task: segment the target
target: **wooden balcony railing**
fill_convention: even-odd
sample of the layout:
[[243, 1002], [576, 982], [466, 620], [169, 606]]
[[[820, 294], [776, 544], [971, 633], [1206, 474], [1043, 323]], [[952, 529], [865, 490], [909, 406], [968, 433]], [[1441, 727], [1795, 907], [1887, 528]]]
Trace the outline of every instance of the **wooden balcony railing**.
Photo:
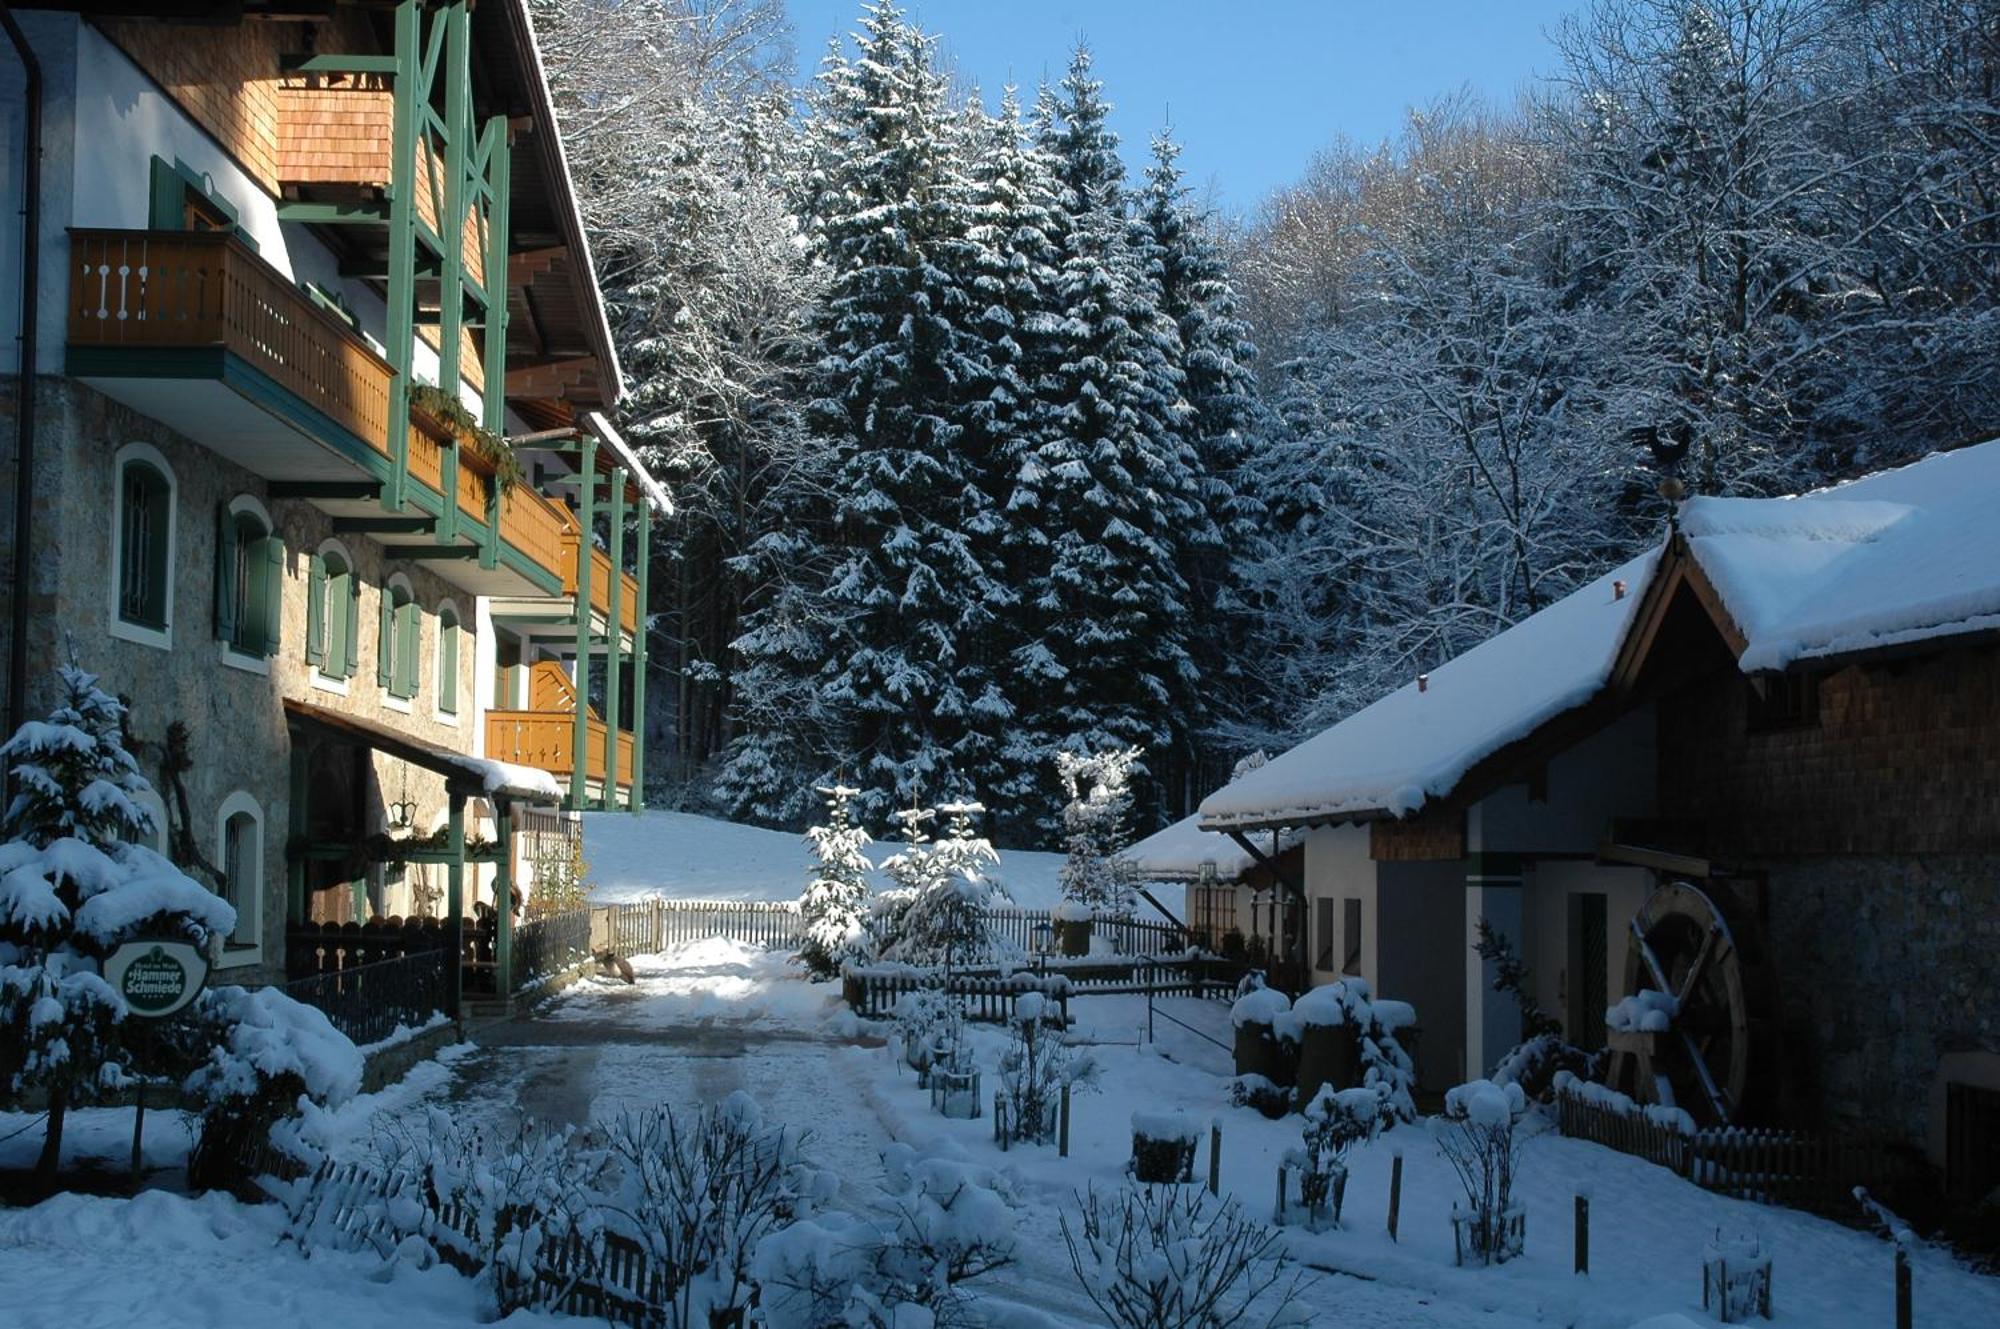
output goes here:
[[[572, 712], [496, 710], [487, 712], [486, 755], [494, 759], [541, 768], [565, 780], [576, 770], [573, 758], [574, 718]], [[602, 782], [605, 774], [604, 761], [605, 722], [594, 714], [587, 717], [588, 747], [584, 769], [587, 778]], [[632, 757], [632, 735], [620, 729], [618, 736], [619, 787], [629, 787]]]
[[[590, 606], [600, 614], [609, 615], [609, 590], [612, 572], [609, 555], [592, 544], [589, 551], [592, 562]], [[574, 596], [578, 590], [580, 533], [574, 518], [565, 520], [563, 563], [566, 593]], [[636, 633], [638, 621], [638, 587], [634, 577], [627, 573], [621, 575], [620, 620], [626, 632]]]
[[565, 517], [562, 509], [523, 484], [517, 484], [505, 494], [501, 502], [501, 522], [503, 537], [540, 566], [563, 575], [566, 583], [570, 580], [564, 545]]
[[393, 371], [354, 330], [323, 310], [234, 236], [220, 232], [158, 232], [78, 229], [72, 232], [68, 341], [71, 345], [177, 348], [221, 347], [229, 350], [386, 457], [389, 390]]

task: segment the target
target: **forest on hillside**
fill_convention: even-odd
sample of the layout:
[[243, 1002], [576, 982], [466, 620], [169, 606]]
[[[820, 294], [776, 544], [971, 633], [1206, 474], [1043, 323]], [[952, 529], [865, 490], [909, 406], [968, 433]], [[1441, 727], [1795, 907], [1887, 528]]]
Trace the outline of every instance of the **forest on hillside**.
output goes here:
[[1561, 73], [1508, 107], [1448, 95], [1413, 110], [1395, 142], [1332, 142], [1245, 219], [1204, 209], [1162, 132], [1135, 177], [1105, 121], [1112, 96], [1080, 46], [1059, 83], [1015, 90], [960, 87], [930, 35], [886, 0], [866, 5], [801, 89], [782, 0], [535, 0], [536, 19], [632, 395], [621, 415], [678, 504], [654, 570], [655, 743], [664, 800], [775, 824], [801, 824], [821, 783], [842, 780], [870, 825], [914, 803], [978, 798], [1003, 843], [1049, 843], [1062, 802], [1055, 753], [1141, 747], [1140, 829], [1187, 810], [1246, 757], [1282, 748], [1549, 603], [1662, 534], [1664, 473], [1700, 493], [1786, 493], [2000, 433], [2000, 8], [1990, 0], [1594, 0], [1557, 34]]

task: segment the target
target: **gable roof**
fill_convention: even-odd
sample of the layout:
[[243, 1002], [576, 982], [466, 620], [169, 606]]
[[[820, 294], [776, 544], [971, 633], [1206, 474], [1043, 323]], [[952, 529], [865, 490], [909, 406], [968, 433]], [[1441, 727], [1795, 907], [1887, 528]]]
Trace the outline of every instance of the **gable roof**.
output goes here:
[[1412, 681], [1209, 796], [1198, 810], [1199, 824], [1208, 831], [1406, 816], [1451, 793], [1477, 764], [1603, 695], [1644, 645], [1639, 615], [1658, 601], [1651, 584], [1666, 564], [1700, 582], [1704, 601], [1746, 672], [2000, 627], [2000, 521], [1992, 511], [2000, 492], [2000, 439], [1803, 495], [1776, 499], [1692, 499], [1682, 506], [1682, 539], [1645, 553], [1431, 672], [1426, 689]]

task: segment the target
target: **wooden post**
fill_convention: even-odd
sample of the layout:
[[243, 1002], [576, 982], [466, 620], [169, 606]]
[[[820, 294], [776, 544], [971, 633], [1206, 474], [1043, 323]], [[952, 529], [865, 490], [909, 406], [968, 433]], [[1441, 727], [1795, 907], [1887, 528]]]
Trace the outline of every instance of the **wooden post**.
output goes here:
[[1273, 1223], [1282, 1226], [1286, 1220], [1287, 1197], [1286, 1178], [1286, 1167], [1282, 1162], [1277, 1166]]
[[465, 850], [464, 819], [466, 794], [454, 787], [449, 793], [449, 859], [447, 867], [447, 914], [445, 925], [447, 955], [446, 998], [448, 1017], [456, 1021], [462, 1014], [464, 948], [463, 901]]
[[512, 960], [513, 826], [511, 800], [498, 796], [494, 801], [496, 839], [500, 849], [494, 884], [494, 902], [496, 913], [495, 958], [495, 978], [496, 994], [505, 1000], [512, 993]]
[[1066, 1082], [1061, 1089], [1059, 1112], [1059, 1157], [1065, 1158], [1069, 1157], [1070, 1133], [1070, 1087]]
[[642, 494], [639, 504], [634, 565], [636, 584], [636, 624], [631, 665], [631, 704], [633, 715], [632, 763], [630, 772], [631, 790], [627, 806], [634, 814], [644, 810], [644, 765], [646, 742], [646, 684], [648, 664], [648, 618], [650, 587], [650, 530], [652, 507], [650, 498]]
[[614, 464], [607, 469], [610, 483], [610, 504], [608, 517], [609, 573], [607, 579], [607, 619], [604, 696], [605, 714], [604, 776], [600, 804], [602, 811], [613, 811], [617, 806], [616, 788], [620, 775], [618, 746], [622, 659], [623, 574], [624, 568], [625, 477], [622, 470]]
[[1211, 1122], [1210, 1154], [1208, 1178], [1208, 1188], [1213, 1196], [1219, 1197], [1219, 1163], [1222, 1133], [1219, 1118]]
[[593, 565], [596, 437], [586, 432], [581, 442], [577, 523], [579, 528], [575, 602], [576, 621], [575, 664], [573, 680], [574, 706], [572, 740], [572, 767], [569, 807], [574, 812], [585, 808], [589, 737], [587, 727], [591, 637], [591, 598]]
[[1393, 1153], [1390, 1192], [1387, 1219], [1387, 1228], [1392, 1241], [1397, 1241], [1400, 1210], [1400, 1197], [1403, 1169], [1403, 1156], [1400, 1150]]
[[1589, 1211], [1589, 1199], [1586, 1193], [1578, 1192], [1574, 1201], [1575, 1228], [1574, 1243], [1574, 1273], [1581, 1275], [1588, 1275], [1589, 1246], [1588, 1219]]
[[1897, 1329], [1913, 1329], [1913, 1300], [1912, 1271], [1907, 1243], [1899, 1238], [1895, 1242], [1895, 1304]]

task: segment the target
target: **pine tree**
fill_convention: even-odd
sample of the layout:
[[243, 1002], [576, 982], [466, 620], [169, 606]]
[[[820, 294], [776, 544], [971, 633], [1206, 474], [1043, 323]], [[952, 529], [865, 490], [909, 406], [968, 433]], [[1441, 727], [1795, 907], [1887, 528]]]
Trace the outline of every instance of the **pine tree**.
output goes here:
[[50, 1189], [59, 1160], [66, 1109], [125, 1083], [132, 1055], [121, 1037], [127, 1010], [124, 1000], [100, 975], [100, 961], [122, 942], [139, 935], [177, 939], [201, 947], [235, 928], [235, 911], [150, 848], [131, 842], [154, 829], [137, 799], [151, 789], [123, 742], [124, 705], [98, 688], [96, 678], [73, 664], [57, 671], [64, 697], [45, 721], [29, 721], [0, 750], [18, 791], [6, 811], [0, 848], [0, 1085], [11, 1095], [40, 1086], [49, 1100], [44, 1147], [35, 1173], [38, 1190]]
[[1128, 916], [1135, 906], [1133, 870], [1129, 860], [1122, 857], [1133, 800], [1132, 777], [1142, 766], [1140, 749], [1130, 748], [1087, 755], [1058, 753], [1055, 767], [1068, 799], [1063, 812], [1066, 857], [1059, 874], [1063, 898], [1090, 907], [1097, 915]]
[[863, 851], [871, 840], [866, 831], [852, 821], [851, 804], [857, 790], [838, 784], [818, 790], [827, 799], [826, 823], [810, 828], [806, 834], [816, 858], [816, 871], [801, 896], [802, 943], [797, 957], [816, 981], [838, 977], [843, 964], [865, 959], [869, 945], [866, 930], [869, 863]]

